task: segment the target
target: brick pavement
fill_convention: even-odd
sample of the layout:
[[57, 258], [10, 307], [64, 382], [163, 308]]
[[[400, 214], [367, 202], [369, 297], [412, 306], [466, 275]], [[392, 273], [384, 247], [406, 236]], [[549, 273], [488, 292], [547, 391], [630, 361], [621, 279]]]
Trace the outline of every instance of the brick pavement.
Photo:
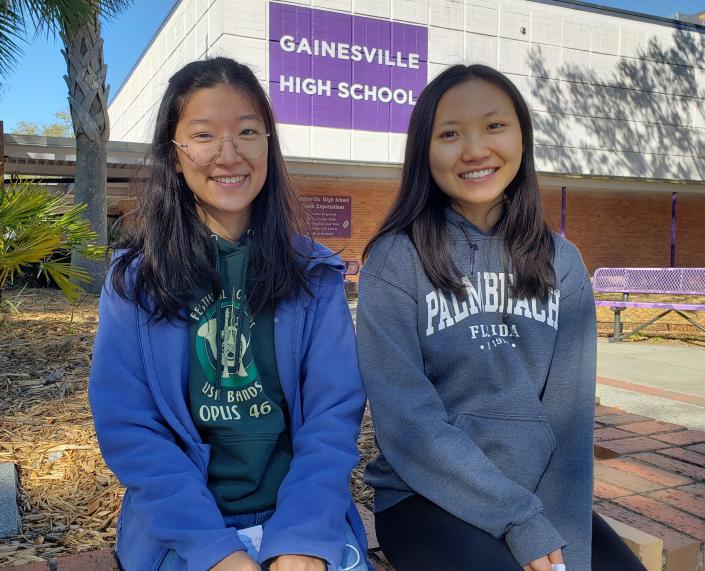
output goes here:
[[613, 408], [598, 405], [596, 409], [595, 472], [595, 494], [594, 503], [596, 511], [662, 539], [665, 571], [699, 571], [704, 568], [703, 547], [705, 538], [705, 432], [689, 430], [682, 426], [653, 420]]

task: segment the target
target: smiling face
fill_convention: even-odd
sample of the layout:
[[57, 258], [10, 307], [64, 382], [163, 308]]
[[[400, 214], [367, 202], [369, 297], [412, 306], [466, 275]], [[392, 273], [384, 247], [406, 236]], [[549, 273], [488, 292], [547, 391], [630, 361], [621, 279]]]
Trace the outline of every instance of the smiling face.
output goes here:
[[512, 100], [501, 88], [481, 79], [473, 79], [459, 84], [447, 90], [440, 99], [435, 115], [429, 153], [429, 163], [432, 176], [439, 187], [449, 198], [453, 208], [484, 231], [490, 230], [501, 216], [502, 208], [497, 206], [502, 200], [506, 189], [518, 173], [521, 164], [523, 148], [520, 122]]
[[[223, 142], [221, 154], [213, 164], [201, 165], [191, 159], [184, 148], [179, 146], [177, 171], [181, 172], [196, 201], [200, 217], [212, 232], [231, 240], [237, 240], [248, 225], [251, 205], [262, 189], [267, 176], [267, 137], [264, 138], [264, 153], [253, 159], [247, 159], [238, 154], [228, 140]], [[188, 98], [176, 127], [174, 140], [183, 145], [191, 141], [201, 144], [205, 141], [219, 141], [224, 137], [264, 137], [266, 133], [266, 126], [250, 100], [243, 92], [227, 85], [199, 89]]]

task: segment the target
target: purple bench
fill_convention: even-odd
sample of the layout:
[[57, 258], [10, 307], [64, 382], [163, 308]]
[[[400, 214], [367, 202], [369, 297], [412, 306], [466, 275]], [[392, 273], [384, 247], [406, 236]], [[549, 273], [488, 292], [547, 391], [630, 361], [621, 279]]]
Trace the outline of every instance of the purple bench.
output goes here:
[[349, 297], [356, 297], [357, 293], [358, 283], [349, 279], [349, 276], [357, 275], [360, 271], [360, 262], [357, 260], [344, 260], [345, 268], [343, 278], [344, 276], [344, 284], [346, 295]]
[[[636, 333], [657, 321], [672, 311], [676, 313], [700, 330], [705, 332], [705, 326], [683, 311], [705, 311], [705, 304], [700, 304], [673, 302], [639, 302], [629, 301], [629, 294], [653, 294], [687, 296], [692, 295], [705, 296], [705, 268], [600, 268], [595, 271], [592, 282], [594, 291], [598, 293], [622, 293], [622, 300], [596, 300], [596, 306], [608, 306], [614, 313], [614, 332], [609, 341], [619, 341]], [[665, 310], [654, 318], [625, 334], [622, 333], [621, 312], [627, 308], [640, 308], [661, 309]]]
[[360, 270], [360, 262], [357, 260], [344, 260], [345, 269], [344, 272], [344, 278], [350, 275], [357, 275]]

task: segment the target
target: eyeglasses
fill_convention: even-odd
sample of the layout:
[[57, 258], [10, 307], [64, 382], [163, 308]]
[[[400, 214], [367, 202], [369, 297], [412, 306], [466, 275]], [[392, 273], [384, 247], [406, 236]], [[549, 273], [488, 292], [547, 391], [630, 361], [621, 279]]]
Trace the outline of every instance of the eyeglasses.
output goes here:
[[187, 143], [183, 144], [173, 140], [171, 141], [185, 152], [190, 159], [199, 165], [206, 166], [215, 163], [221, 155], [224, 141], [230, 141], [236, 152], [244, 159], [255, 159], [263, 155], [267, 149], [267, 138], [271, 133], [259, 133], [248, 129], [236, 137], [223, 137], [218, 141], [209, 133], [198, 133], [191, 136]]

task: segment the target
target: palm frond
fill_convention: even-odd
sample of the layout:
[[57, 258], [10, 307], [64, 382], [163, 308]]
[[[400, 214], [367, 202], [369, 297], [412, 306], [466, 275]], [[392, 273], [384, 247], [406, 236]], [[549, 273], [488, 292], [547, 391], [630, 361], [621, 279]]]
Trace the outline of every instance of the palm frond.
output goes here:
[[64, 248], [74, 251], [85, 258], [92, 259], [100, 259], [105, 253], [105, 248], [97, 245], [97, 235], [92, 229], [88, 220], [82, 214], [86, 207], [86, 204], [78, 204], [63, 212], [61, 216], [56, 219], [56, 226], [63, 234]]
[[[0, 297], [0, 315], [4, 312], [9, 311], [16, 314], [20, 314], [19, 309], [24, 300], [23, 295], [27, 286], [25, 284], [21, 290], [10, 297]], [[4, 320], [0, 317], [0, 324], [1, 326]]]
[[79, 283], [83, 283], [87, 284], [91, 282], [91, 276], [83, 269], [72, 265], [68, 262], [48, 261], [41, 264], [41, 271], [55, 282], [70, 301], [74, 301], [79, 297], [83, 290]]
[[133, 0], [99, 0], [100, 6], [100, 11], [102, 16], [107, 19], [110, 19], [114, 18], [124, 11], [133, 4]]
[[31, 20], [39, 33], [45, 32], [48, 36], [62, 32], [69, 37], [73, 36], [81, 27], [97, 17], [112, 19], [132, 4], [132, 0], [13, 0], [17, 3], [24, 5], [23, 13], [27, 20]]
[[0, 5], [0, 75], [4, 75], [3, 67], [11, 68], [23, 53], [16, 41], [26, 38], [27, 26], [30, 22], [38, 34], [44, 33], [48, 37], [64, 32], [70, 37], [84, 25], [97, 16], [112, 19], [132, 4], [132, 0], [1, 0]]
[[82, 292], [79, 282], [90, 282], [89, 274], [65, 261], [66, 257], [73, 252], [90, 259], [100, 259], [105, 253], [105, 249], [97, 243], [96, 233], [92, 231], [89, 221], [82, 216], [86, 205], [77, 205], [60, 214], [56, 209], [62, 205], [63, 197], [29, 181], [8, 186], [0, 194], [0, 290], [32, 264], [39, 264], [39, 273], [54, 281], [71, 300]]
[[14, 68], [15, 64], [19, 59], [24, 54], [19, 42], [26, 42], [25, 38], [26, 28], [25, 23], [20, 14], [15, 11], [12, 4], [5, 0], [0, 1], [0, 77], [7, 77]]
[[43, 219], [53, 214], [62, 203], [63, 197], [29, 181], [23, 181], [4, 191], [0, 195], [0, 227], [5, 226], [10, 227], [24, 224], [32, 220]]
[[99, 7], [99, 1], [89, 0], [8, 0], [15, 5], [17, 10], [26, 22], [32, 22], [38, 33], [45, 32], [47, 36], [56, 35], [61, 30], [70, 34], [75, 32], [84, 24], [100, 12]]
[[61, 245], [61, 235], [53, 228], [45, 226], [31, 226], [22, 228], [12, 235], [0, 237], [0, 290], [8, 280], [12, 281], [15, 274], [21, 273], [23, 269], [32, 264], [40, 262], [52, 254]]

